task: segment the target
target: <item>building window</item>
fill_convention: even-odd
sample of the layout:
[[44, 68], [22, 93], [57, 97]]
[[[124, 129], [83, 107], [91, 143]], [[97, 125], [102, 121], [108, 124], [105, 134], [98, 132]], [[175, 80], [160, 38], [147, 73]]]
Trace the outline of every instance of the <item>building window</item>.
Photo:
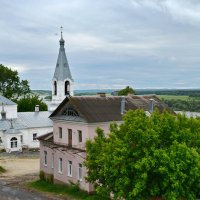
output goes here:
[[62, 158], [59, 158], [59, 167], [58, 165], [59, 169], [59, 173], [62, 173]]
[[11, 138], [10, 142], [11, 148], [17, 148], [17, 139], [18, 138], [14, 137], [12, 138]]
[[59, 138], [62, 138], [62, 129], [63, 128], [59, 127]]
[[71, 148], [72, 144], [72, 129], [68, 129], [68, 144]]
[[44, 151], [44, 165], [47, 166], [47, 151]]
[[33, 141], [36, 141], [37, 139], [37, 133], [33, 133]]
[[69, 161], [68, 159], [68, 167], [67, 165], [68, 172], [68, 176], [72, 177], [72, 161]]
[[57, 83], [58, 82], [54, 81], [54, 95], [57, 95]]
[[20, 135], [20, 142], [23, 143], [23, 135]]
[[82, 181], [82, 164], [80, 162], [78, 165], [78, 180], [81, 181]]
[[78, 130], [78, 140], [80, 144], [82, 141], [82, 131], [80, 130]]

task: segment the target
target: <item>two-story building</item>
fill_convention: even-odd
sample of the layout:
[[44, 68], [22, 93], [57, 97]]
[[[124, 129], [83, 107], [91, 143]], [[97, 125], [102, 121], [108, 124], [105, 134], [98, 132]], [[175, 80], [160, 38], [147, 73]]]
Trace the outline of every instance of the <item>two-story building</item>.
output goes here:
[[87, 171], [83, 164], [86, 154], [85, 144], [88, 139], [93, 139], [96, 135], [96, 131], [97, 127], [103, 129], [105, 133], [109, 133], [109, 124], [114, 121], [120, 124], [122, 121], [122, 115], [129, 110], [144, 109], [149, 116], [155, 107], [161, 112], [165, 109], [169, 109], [154, 95], [144, 96], [132, 96], [122, 97], [116, 96], [95, 96], [67, 97], [50, 116], [53, 121], [53, 132], [47, 134], [38, 138], [40, 141], [40, 170], [44, 172], [48, 176], [53, 175], [54, 179], [54, 182], [61, 183], [79, 183], [81, 188], [89, 192], [93, 191], [93, 185], [85, 181], [85, 178]]

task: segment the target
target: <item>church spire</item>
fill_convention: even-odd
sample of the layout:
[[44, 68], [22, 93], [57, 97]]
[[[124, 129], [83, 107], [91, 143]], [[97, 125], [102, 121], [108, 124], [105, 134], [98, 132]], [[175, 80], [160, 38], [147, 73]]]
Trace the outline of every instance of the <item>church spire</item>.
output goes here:
[[[63, 38], [63, 28], [61, 25], [60, 30], [60, 34], [61, 32], [59, 43], [60, 45], [59, 52], [56, 65], [54, 74], [52, 82], [52, 104], [56, 104], [61, 103], [66, 96], [73, 96], [73, 85], [74, 81], [72, 77], [67, 59], [66, 52], [65, 54], [65, 49], [64, 45], [65, 41]], [[51, 107], [50, 110], [52, 110]]]
[[63, 46], [64, 48], [64, 44], [65, 42], [63, 38], [63, 27], [61, 25], [60, 30], [61, 28], [61, 33], [60, 46]]

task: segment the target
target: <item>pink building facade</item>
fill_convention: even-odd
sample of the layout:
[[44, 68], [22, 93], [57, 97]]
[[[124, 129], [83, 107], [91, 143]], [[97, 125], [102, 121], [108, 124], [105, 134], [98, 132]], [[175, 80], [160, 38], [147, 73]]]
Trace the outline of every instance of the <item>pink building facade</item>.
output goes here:
[[107, 134], [109, 131], [109, 123], [97, 124], [91, 124], [75, 122], [55, 121], [54, 123], [53, 132], [46, 135], [40, 137], [40, 170], [45, 172], [47, 177], [53, 175], [55, 183], [65, 183], [69, 184], [72, 183], [79, 184], [80, 188], [89, 192], [94, 191], [93, 185], [87, 182], [86, 182], [85, 178], [87, 171], [83, 164], [86, 155], [85, 148], [85, 142], [89, 139], [93, 139], [95, 136], [95, 131], [97, 127], [102, 128]]
[[50, 116], [53, 121], [53, 132], [42, 136], [38, 138], [40, 141], [40, 170], [44, 172], [46, 176], [53, 176], [54, 182], [59, 183], [65, 183], [69, 184], [72, 183], [79, 184], [80, 188], [91, 193], [94, 189], [92, 184], [87, 182], [85, 178], [87, 175], [87, 170], [84, 165], [86, 154], [85, 144], [88, 139], [94, 139], [97, 127], [103, 129], [106, 134], [109, 134], [109, 124], [114, 121], [121, 124], [123, 114], [129, 110], [144, 109], [149, 116], [155, 107], [161, 112], [165, 109], [169, 109], [157, 97], [152, 95], [150, 96], [133, 96], [121, 97], [117, 96], [109, 97], [101, 97], [97, 96], [91, 97], [67, 97]]

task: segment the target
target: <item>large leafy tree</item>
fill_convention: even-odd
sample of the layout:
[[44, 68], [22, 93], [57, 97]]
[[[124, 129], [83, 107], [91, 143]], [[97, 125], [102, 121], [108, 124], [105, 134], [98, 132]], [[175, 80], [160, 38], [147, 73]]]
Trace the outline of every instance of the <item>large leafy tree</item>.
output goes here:
[[10, 99], [18, 99], [20, 95], [21, 96], [24, 96], [29, 93], [30, 93], [30, 89], [29, 84], [27, 80], [21, 80], [20, 82], [20, 79], [16, 70], [12, 70], [9, 68], [1, 64], [0, 65], [0, 94], [1, 94], [6, 97]]
[[107, 137], [101, 129], [97, 129], [97, 136], [93, 141], [89, 140], [86, 144], [87, 155], [85, 164], [88, 169], [88, 173], [87, 180], [95, 185], [97, 192], [105, 195], [113, 194], [114, 199], [128, 199], [145, 200], [157, 197], [161, 197], [167, 200], [174, 200], [181, 199], [194, 200], [200, 197], [200, 118], [187, 118], [181, 115], [175, 116], [167, 112], [160, 113], [156, 111], [150, 116], [147, 116], [143, 110], [129, 111], [123, 118], [123, 122], [121, 125], [113, 124], [110, 127], [110, 133]]
[[118, 96], [127, 96], [129, 94], [135, 94], [135, 90], [132, 88], [128, 86], [127, 87], [123, 89], [118, 91]]
[[22, 112], [35, 111], [35, 106], [38, 105], [39, 105], [39, 110], [42, 111], [46, 111], [48, 108], [47, 104], [43, 102], [43, 100], [38, 97], [40, 96], [34, 95], [28, 95], [24, 97], [19, 99], [20, 100], [15, 100], [15, 101], [18, 105], [18, 112]]

